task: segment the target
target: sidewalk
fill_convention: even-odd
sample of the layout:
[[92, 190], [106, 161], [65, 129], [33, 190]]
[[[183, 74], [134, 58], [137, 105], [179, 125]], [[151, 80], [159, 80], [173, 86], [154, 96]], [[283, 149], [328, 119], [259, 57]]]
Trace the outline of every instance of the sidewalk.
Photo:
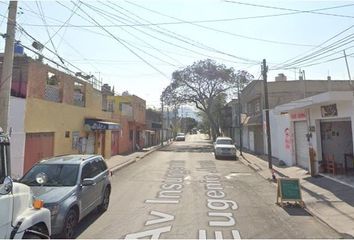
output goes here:
[[[349, 238], [354, 238], [354, 188], [340, 183], [324, 176], [313, 177], [304, 169], [294, 166], [278, 166], [276, 160], [273, 166], [277, 178], [282, 177], [299, 178], [301, 183], [303, 200], [305, 203], [305, 208], [308, 212], [334, 229], [338, 232], [343, 234]], [[243, 154], [244, 158], [239, 158], [244, 164], [249, 166], [267, 180], [272, 181], [272, 177], [271, 172], [268, 167], [268, 162], [260, 157], [244, 152]]]
[[[106, 163], [108, 167], [112, 173], [113, 174], [117, 171], [124, 167], [133, 163], [145, 157], [151, 153], [163, 147], [163, 146], [159, 145], [156, 145], [148, 148], [144, 148], [140, 151], [138, 151], [125, 155], [115, 155], [108, 159], [106, 159]], [[164, 142], [164, 146], [165, 146], [170, 144], [173, 142], [171, 141], [167, 142]]]

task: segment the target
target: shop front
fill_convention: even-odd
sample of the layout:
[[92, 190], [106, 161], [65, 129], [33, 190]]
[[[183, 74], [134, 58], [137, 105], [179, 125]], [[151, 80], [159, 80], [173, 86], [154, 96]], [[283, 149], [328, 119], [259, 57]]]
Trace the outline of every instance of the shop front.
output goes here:
[[349, 176], [354, 175], [353, 140], [353, 92], [327, 92], [279, 106], [275, 110], [279, 114], [284, 113], [288, 113], [292, 122], [292, 130], [294, 134], [294, 141], [293, 145], [294, 149], [293, 157], [293, 161], [299, 166], [310, 171], [312, 175], [319, 174], [326, 174], [333, 177], [340, 176]]
[[118, 142], [119, 138], [119, 133], [118, 133], [121, 128], [119, 124], [117, 123], [105, 121], [98, 119], [85, 119], [84, 125], [87, 133], [87, 136], [85, 140], [86, 144], [85, 151], [86, 154], [99, 154], [106, 158], [110, 157], [117, 154], [119, 150]]

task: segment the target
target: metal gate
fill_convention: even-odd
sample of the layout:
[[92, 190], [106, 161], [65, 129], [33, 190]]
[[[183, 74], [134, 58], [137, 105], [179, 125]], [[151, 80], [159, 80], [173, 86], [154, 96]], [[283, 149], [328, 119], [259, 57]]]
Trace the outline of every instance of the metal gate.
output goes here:
[[50, 132], [48, 133], [27, 133], [26, 135], [25, 150], [24, 173], [25, 173], [36, 163], [40, 160], [44, 158], [50, 157], [54, 155], [54, 133]]
[[305, 169], [309, 169], [309, 152], [308, 154], [309, 149], [308, 142], [306, 137], [307, 131], [307, 122], [305, 121], [297, 121], [299, 122], [295, 122], [295, 141], [296, 161], [296, 165], [297, 165]]

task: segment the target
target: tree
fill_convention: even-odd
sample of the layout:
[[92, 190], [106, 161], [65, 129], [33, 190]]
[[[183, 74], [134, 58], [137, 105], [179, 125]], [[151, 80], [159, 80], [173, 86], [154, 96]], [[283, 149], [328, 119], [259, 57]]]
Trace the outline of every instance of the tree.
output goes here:
[[230, 90], [234, 90], [240, 87], [238, 83], [240, 79], [235, 72], [233, 68], [228, 68], [222, 64], [218, 64], [212, 60], [208, 59], [197, 62], [192, 65], [180, 70], [173, 72], [172, 77], [172, 82], [166, 87], [161, 96], [161, 100], [165, 102], [168, 105], [194, 103], [197, 109], [205, 113], [210, 124], [212, 132], [213, 139], [220, 135], [217, 119], [213, 114], [216, 99]]

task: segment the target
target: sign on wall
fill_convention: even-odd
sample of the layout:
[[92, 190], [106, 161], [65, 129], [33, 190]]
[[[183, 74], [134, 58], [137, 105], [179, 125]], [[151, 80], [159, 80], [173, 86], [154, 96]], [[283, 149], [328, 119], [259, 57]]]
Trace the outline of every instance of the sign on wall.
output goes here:
[[322, 117], [329, 117], [336, 116], [338, 115], [337, 108], [336, 104], [330, 104], [332, 105], [321, 106], [321, 113]]
[[291, 121], [299, 121], [306, 120], [306, 114], [305, 110], [301, 110], [303, 111], [298, 111], [292, 112], [290, 113], [290, 117]]

